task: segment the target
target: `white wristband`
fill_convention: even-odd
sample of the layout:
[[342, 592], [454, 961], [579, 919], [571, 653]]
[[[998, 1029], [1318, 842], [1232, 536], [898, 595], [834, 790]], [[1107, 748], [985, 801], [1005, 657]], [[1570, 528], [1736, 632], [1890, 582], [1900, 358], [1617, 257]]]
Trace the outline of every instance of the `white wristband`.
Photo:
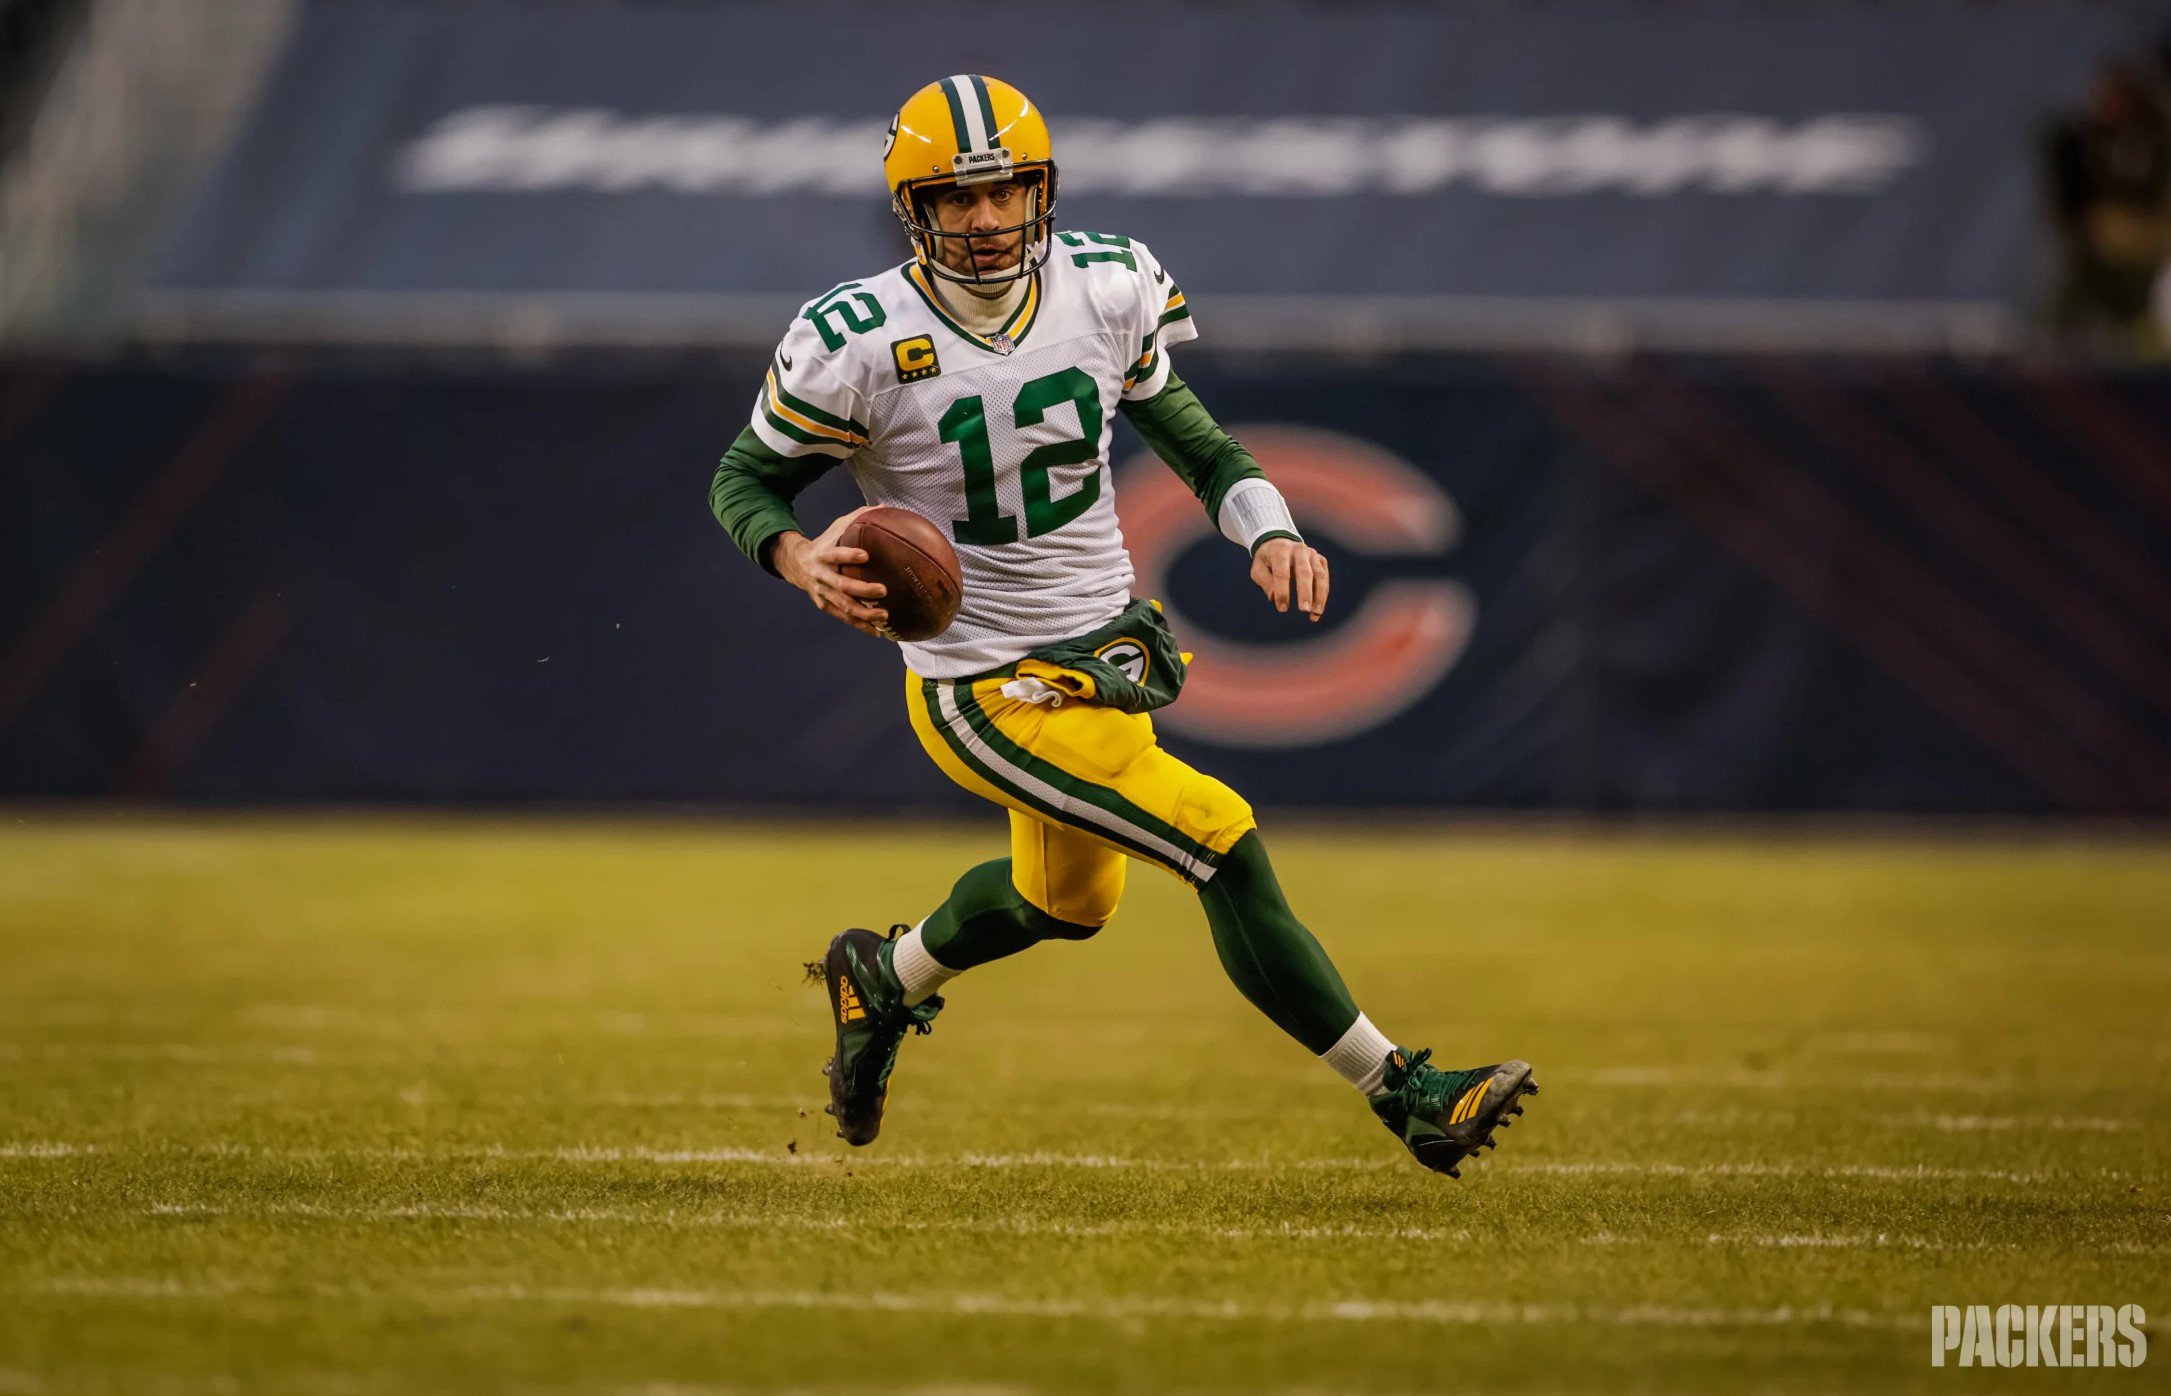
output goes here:
[[1238, 481], [1224, 496], [1215, 521], [1224, 536], [1250, 551], [1264, 535], [1274, 532], [1287, 532], [1301, 537], [1285, 500], [1277, 488], [1264, 478], [1253, 477]]

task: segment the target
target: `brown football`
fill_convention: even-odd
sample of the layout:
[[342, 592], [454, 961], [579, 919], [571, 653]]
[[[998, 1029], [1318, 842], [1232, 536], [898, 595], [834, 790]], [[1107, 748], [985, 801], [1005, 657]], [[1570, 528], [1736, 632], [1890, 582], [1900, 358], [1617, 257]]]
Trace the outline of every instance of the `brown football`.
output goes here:
[[866, 564], [846, 565], [841, 570], [856, 579], [881, 583], [888, 594], [879, 604], [887, 610], [892, 638], [916, 642], [938, 637], [954, 620], [962, 598], [962, 579], [959, 563], [950, 542], [934, 524], [916, 513], [898, 507], [880, 506], [863, 511], [838, 537], [839, 546], [864, 550], [870, 556]]

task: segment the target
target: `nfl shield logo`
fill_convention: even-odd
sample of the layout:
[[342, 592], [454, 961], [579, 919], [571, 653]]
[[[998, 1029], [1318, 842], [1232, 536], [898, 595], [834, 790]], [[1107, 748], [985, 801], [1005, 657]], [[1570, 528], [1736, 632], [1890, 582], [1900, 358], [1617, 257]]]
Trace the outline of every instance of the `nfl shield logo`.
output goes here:
[[1014, 348], [1014, 342], [1010, 335], [1005, 332], [998, 332], [989, 337], [989, 344], [998, 353], [1006, 355], [1010, 354]]

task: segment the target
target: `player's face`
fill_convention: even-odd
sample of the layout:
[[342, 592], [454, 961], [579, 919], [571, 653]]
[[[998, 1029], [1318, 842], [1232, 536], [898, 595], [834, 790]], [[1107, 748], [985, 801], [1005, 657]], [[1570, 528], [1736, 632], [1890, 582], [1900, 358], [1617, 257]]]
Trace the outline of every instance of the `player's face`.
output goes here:
[[[940, 260], [952, 270], [969, 276], [1002, 272], [1015, 267], [1023, 254], [1025, 231], [1018, 226], [1029, 220], [1032, 201], [1030, 185], [1018, 179], [951, 189], [937, 196], [934, 202], [935, 225], [943, 232], [971, 236], [938, 240]], [[997, 235], [998, 229], [1019, 229]]]

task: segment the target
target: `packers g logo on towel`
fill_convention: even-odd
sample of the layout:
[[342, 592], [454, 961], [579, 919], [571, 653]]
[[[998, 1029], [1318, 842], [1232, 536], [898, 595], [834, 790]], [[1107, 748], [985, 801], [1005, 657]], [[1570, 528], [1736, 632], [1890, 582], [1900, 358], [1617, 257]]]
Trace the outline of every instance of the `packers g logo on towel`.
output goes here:
[[[1460, 658], [1476, 625], [1478, 603], [1465, 584], [1443, 577], [1401, 577], [1376, 584], [1355, 613], [1310, 638], [1277, 644], [1249, 644], [1214, 638], [1164, 605], [1170, 624], [1202, 653], [1188, 671], [1182, 702], [1155, 714], [1156, 723], [1225, 746], [1275, 750], [1319, 745], [1369, 730], [1406, 711], [1434, 688]], [[1252, 450], [1308, 532], [1359, 554], [1427, 557], [1446, 554], [1458, 539], [1462, 523], [1453, 501], [1434, 481], [1392, 452], [1362, 439], [1332, 431], [1278, 424], [1229, 428]], [[1149, 454], [1121, 474], [1117, 491], [1121, 528], [1133, 556], [1136, 595], [1168, 597], [1168, 570], [1184, 549], [1213, 530], [1187, 486]]]
[[1134, 684], [1143, 684], [1150, 665], [1150, 657], [1144, 647], [1135, 640], [1118, 639], [1095, 651], [1095, 656], [1112, 666]]
[[892, 348], [899, 383], [908, 383], [936, 376], [941, 371], [931, 335], [921, 335], [894, 342]]

